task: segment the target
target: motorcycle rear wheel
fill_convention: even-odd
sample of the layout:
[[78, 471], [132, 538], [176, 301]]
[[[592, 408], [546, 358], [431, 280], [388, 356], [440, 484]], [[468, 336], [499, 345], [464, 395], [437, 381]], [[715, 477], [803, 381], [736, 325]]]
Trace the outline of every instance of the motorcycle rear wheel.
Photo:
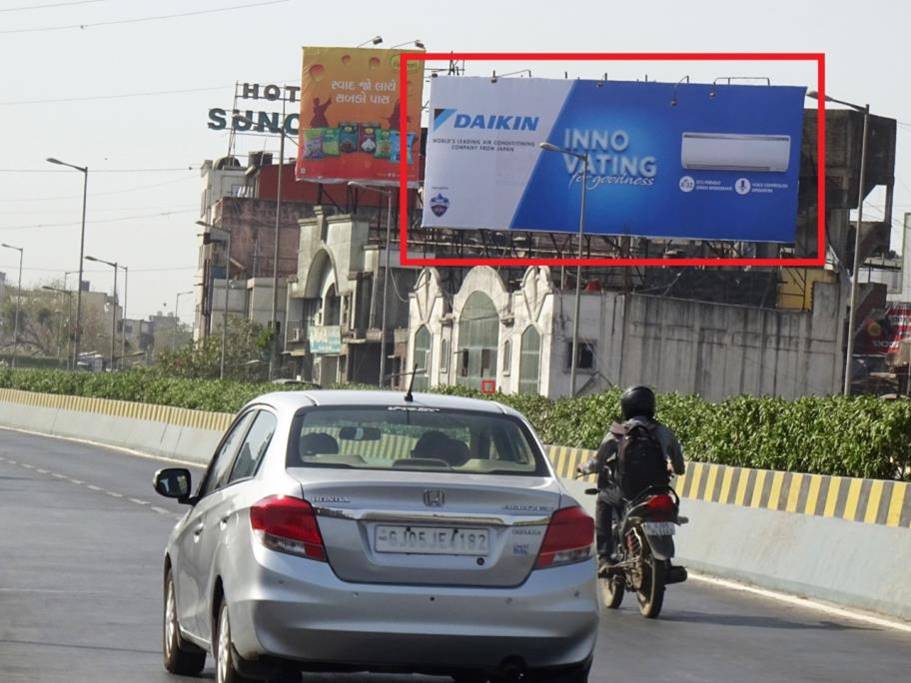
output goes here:
[[643, 580], [640, 589], [637, 593], [637, 599], [642, 616], [653, 619], [658, 617], [662, 608], [665, 589], [666, 569], [666, 562], [650, 555], [642, 561], [644, 565]]
[[601, 588], [604, 604], [608, 609], [618, 609], [623, 601], [625, 590], [625, 583], [623, 577], [619, 576], [608, 576], [599, 579], [599, 584]]

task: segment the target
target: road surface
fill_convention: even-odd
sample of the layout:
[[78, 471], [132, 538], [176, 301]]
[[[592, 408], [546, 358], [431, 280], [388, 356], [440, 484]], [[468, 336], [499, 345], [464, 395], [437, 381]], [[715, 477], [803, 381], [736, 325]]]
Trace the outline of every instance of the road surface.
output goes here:
[[[92, 446], [0, 429], [0, 681], [7, 683], [110, 681], [117, 683], [179, 681], [163, 672], [160, 655], [161, 561], [164, 543], [182, 507], [152, 492], [152, 475], [163, 462]], [[693, 581], [669, 589], [661, 620], [647, 621], [638, 616], [633, 598], [619, 611], [604, 614], [591, 682], [596, 683], [731, 682], [748, 683], [898, 681], [911, 677], [911, 634], [826, 615], [820, 612]], [[405, 676], [306, 676], [315, 683], [391, 683], [418, 679]], [[213, 679], [210, 661], [203, 678]]]

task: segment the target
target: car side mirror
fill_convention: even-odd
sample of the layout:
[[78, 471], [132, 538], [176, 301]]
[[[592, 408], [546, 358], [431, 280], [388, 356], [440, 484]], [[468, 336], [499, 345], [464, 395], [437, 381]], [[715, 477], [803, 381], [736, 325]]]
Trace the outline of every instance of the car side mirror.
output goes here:
[[191, 483], [191, 474], [189, 470], [185, 468], [164, 468], [156, 472], [154, 479], [154, 489], [159, 495], [170, 498], [175, 498], [181, 503], [188, 503], [190, 499]]

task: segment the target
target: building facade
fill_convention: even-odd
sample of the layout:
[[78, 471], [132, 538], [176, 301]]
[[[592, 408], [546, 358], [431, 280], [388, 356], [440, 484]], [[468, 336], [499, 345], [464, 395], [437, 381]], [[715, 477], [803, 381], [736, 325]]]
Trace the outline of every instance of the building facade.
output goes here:
[[[762, 394], [794, 398], [805, 394], [837, 394], [842, 380], [843, 336], [839, 312], [846, 299], [838, 283], [815, 283], [811, 311], [796, 311], [715, 303], [612, 291], [588, 291], [582, 294], [577, 367], [577, 393], [593, 393], [615, 386], [646, 383], [659, 390], [698, 394], [712, 401], [739, 394]], [[417, 387], [451, 384], [507, 393], [536, 393], [553, 398], [570, 395], [574, 292], [556, 288], [548, 267], [529, 267], [519, 287], [511, 291], [495, 269], [481, 265], [470, 270], [456, 293], [447, 294], [435, 269], [422, 270], [411, 296], [407, 364], [425, 370], [415, 381]]]
[[285, 345], [290, 364], [303, 379], [327, 386], [338, 383], [353, 382], [379, 384], [380, 359], [384, 309], [386, 325], [385, 352], [387, 356], [384, 370], [386, 385], [401, 385], [405, 346], [397, 348], [394, 342], [396, 331], [406, 331], [408, 326], [408, 297], [418, 274], [418, 269], [400, 267], [398, 250], [393, 243], [389, 256], [390, 270], [384, 303], [385, 248], [369, 219], [343, 214], [329, 215], [316, 206], [314, 218], [300, 220], [300, 239], [297, 274], [288, 287], [288, 325]]

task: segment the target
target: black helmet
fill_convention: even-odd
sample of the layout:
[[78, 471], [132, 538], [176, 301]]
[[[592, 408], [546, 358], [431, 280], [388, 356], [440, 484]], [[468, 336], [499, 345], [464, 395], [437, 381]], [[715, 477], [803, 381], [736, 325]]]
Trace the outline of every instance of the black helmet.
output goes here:
[[620, 397], [620, 403], [623, 420], [628, 420], [639, 416], [653, 418], [656, 410], [656, 400], [654, 392], [647, 386], [640, 385], [627, 388]]

